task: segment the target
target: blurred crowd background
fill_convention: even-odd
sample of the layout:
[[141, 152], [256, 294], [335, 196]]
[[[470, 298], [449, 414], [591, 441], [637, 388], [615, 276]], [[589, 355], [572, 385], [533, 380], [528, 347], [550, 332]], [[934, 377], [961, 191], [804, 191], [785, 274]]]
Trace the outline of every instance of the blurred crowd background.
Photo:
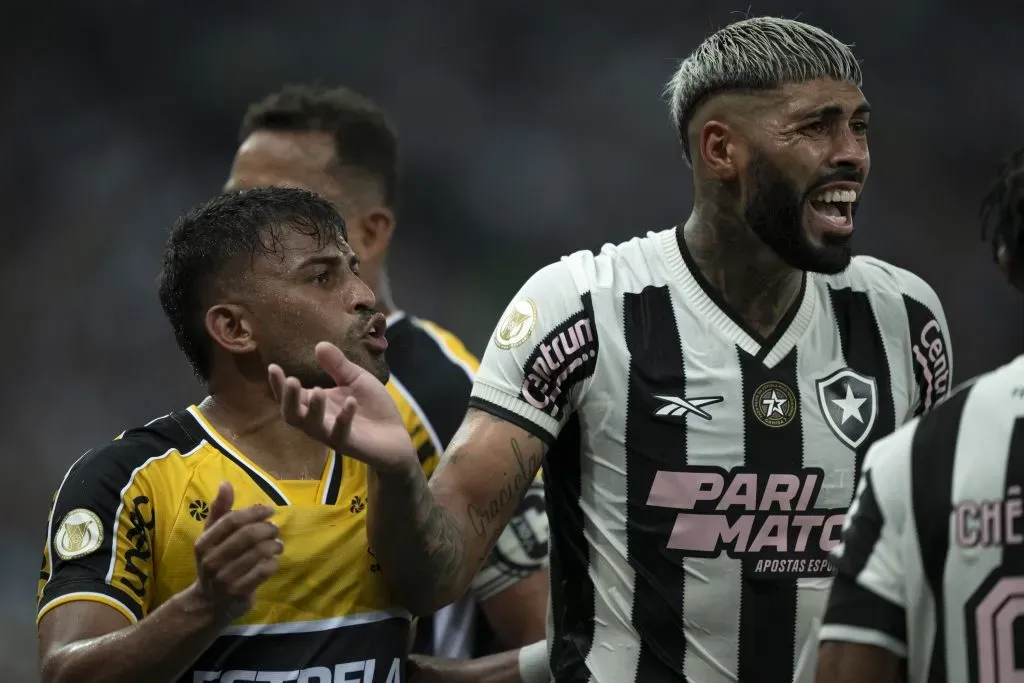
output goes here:
[[225, 180], [245, 106], [287, 81], [349, 85], [381, 102], [398, 126], [404, 151], [401, 210], [391, 269], [398, 304], [455, 331], [479, 354], [504, 304], [530, 272], [565, 253], [667, 227], [687, 217], [691, 198], [689, 171], [682, 158], [660, 93], [678, 61], [712, 30], [749, 12], [802, 18], [854, 44], [866, 74], [865, 91], [874, 108], [870, 141], [874, 167], [857, 222], [857, 248], [918, 272], [938, 290], [951, 324], [958, 380], [993, 367], [1023, 350], [1020, 300], [999, 281], [977, 230], [977, 206], [998, 160], [1024, 141], [1024, 90], [1021, 86], [1019, 38], [1024, 16], [1020, 3], [865, 0], [856, 3], [763, 1], [758, 4], [664, 0], [532, 2], [446, 0], [433, 2], [179, 2], [161, 6], [124, 2], [43, 4], [5, 3], [0, 29], [6, 53], [0, 67], [0, 159], [0, 283], [2, 408], [0, 500], [7, 501], [0, 523], [0, 679], [12, 683], [36, 682], [33, 620], [35, 587], [48, 503], [67, 466], [89, 447], [127, 428], [203, 398], [160, 312], [153, 284], [165, 235], [179, 212], [217, 192]]

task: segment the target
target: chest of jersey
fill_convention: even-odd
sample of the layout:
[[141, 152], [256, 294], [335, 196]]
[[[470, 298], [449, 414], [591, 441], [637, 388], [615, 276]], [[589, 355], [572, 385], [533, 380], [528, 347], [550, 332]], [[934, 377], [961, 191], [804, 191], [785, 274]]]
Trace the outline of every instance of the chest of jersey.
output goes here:
[[340, 478], [327, 474], [323, 481], [262, 481], [219, 453], [211, 453], [194, 471], [178, 500], [166, 499], [140, 504], [132, 518], [152, 534], [155, 558], [152, 582], [153, 608], [196, 581], [192, 547], [204, 528], [211, 501], [221, 481], [229, 481], [235, 490], [235, 509], [261, 503], [276, 507], [271, 521], [278, 526], [284, 546], [275, 575], [259, 588], [251, 612], [233, 624], [197, 662], [191, 675], [197, 680], [217, 681], [233, 671], [237, 680], [253, 680], [245, 672], [293, 671], [301, 663], [313, 681], [330, 671], [329, 680], [387, 681], [393, 663], [403, 661], [410, 621], [407, 615], [391, 607], [375, 558], [368, 550], [366, 531], [366, 479], [363, 464], [343, 458], [339, 459]]

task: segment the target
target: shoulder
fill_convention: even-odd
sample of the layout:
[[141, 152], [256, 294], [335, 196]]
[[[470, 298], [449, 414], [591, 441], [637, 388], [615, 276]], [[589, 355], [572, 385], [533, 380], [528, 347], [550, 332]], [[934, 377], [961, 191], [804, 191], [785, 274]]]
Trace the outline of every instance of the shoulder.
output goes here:
[[428, 399], [437, 400], [447, 397], [458, 401], [464, 409], [472, 382], [479, 365], [477, 358], [469, 352], [461, 340], [451, 332], [430, 321], [407, 315], [389, 328], [388, 335], [389, 341], [388, 362], [391, 372], [391, 377], [399, 393], [411, 394], [414, 400], [422, 403]]
[[910, 298], [928, 306], [939, 305], [938, 297], [933, 288], [923, 278], [908, 270], [874, 257], [866, 256], [857, 256], [852, 259], [849, 267], [843, 273], [828, 277], [830, 285], [836, 288], [846, 288], [895, 299]]
[[120, 498], [120, 491], [141, 472], [157, 461], [167, 460], [172, 454], [185, 455], [200, 445], [201, 440], [186, 432], [180, 422], [180, 415], [173, 413], [157, 419], [143, 426], [126, 431], [112, 440], [89, 450], [70, 467], [61, 488], [63, 492], [70, 488], [88, 488], [96, 492], [117, 490]]

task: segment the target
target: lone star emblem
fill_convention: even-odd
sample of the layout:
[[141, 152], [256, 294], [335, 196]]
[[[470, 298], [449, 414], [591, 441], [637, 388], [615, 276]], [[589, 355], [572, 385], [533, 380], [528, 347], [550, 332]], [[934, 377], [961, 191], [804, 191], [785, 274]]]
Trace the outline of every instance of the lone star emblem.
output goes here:
[[761, 384], [753, 393], [751, 401], [751, 408], [757, 418], [765, 425], [771, 427], [782, 427], [790, 423], [797, 411], [797, 400], [794, 392], [784, 383], [772, 380]]
[[825, 422], [840, 441], [855, 450], [861, 446], [870, 435], [878, 412], [877, 386], [874, 378], [859, 373], [849, 368], [844, 368], [816, 382], [818, 400]]

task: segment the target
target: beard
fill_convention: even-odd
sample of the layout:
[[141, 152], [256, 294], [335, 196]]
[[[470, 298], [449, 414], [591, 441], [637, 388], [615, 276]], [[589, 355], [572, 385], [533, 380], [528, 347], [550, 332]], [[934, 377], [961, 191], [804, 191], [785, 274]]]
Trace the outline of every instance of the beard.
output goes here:
[[[364, 334], [370, 319], [375, 311], [361, 313], [359, 318], [352, 322], [342, 339], [328, 339], [338, 347], [349, 360], [368, 372], [383, 384], [388, 382], [390, 373], [385, 354], [368, 349], [364, 343]], [[316, 342], [303, 346], [301, 350], [295, 347], [283, 353], [275, 353], [270, 361], [279, 364], [286, 376], [294, 376], [305, 389], [316, 388], [329, 389], [336, 386], [335, 380], [320, 366], [313, 353]]]
[[[851, 236], [826, 234], [822, 236], [823, 245], [814, 245], [804, 228], [804, 221], [810, 195], [817, 187], [839, 180], [861, 180], [861, 174], [855, 171], [842, 169], [813, 183], [809, 190], [802, 193], [783, 171], [763, 154], [755, 152], [749, 167], [749, 199], [744, 210], [746, 222], [757, 236], [789, 266], [797, 270], [830, 274], [840, 273], [847, 268], [852, 257]], [[853, 207], [854, 214], [857, 208], [856, 202]]]

